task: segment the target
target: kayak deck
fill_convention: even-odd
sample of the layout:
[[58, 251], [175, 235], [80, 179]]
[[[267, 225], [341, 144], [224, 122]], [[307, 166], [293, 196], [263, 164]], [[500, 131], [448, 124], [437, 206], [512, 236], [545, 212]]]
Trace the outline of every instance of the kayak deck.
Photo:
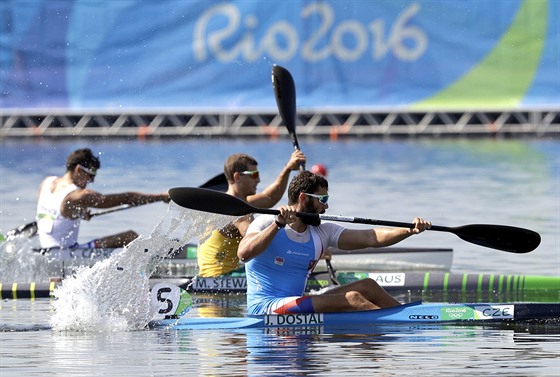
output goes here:
[[[395, 293], [415, 291], [446, 292], [493, 292], [497, 293], [506, 292], [549, 291], [560, 292], [560, 276], [513, 275], [468, 273], [407, 271], [405, 272], [336, 272], [334, 276], [340, 284], [346, 284], [367, 278], [374, 280], [388, 292]], [[182, 287], [191, 292], [211, 292], [215, 293], [246, 292], [247, 286], [245, 274], [235, 273], [221, 277], [211, 278], [192, 277], [187, 279]], [[313, 273], [308, 281], [307, 287], [309, 291], [322, 289], [333, 285], [332, 276], [327, 273]]]
[[341, 313], [308, 313], [277, 315], [270, 315], [239, 317], [193, 318], [168, 319], [151, 322], [150, 327], [165, 327], [176, 330], [191, 329], [227, 329], [297, 327], [317, 327], [334, 328], [339, 327], [396, 324], [444, 324], [467, 323], [478, 324], [500, 322], [518, 322], [552, 320], [560, 320], [560, 303], [467, 303], [463, 304], [449, 303], [428, 303], [414, 302], [409, 304], [379, 310]]

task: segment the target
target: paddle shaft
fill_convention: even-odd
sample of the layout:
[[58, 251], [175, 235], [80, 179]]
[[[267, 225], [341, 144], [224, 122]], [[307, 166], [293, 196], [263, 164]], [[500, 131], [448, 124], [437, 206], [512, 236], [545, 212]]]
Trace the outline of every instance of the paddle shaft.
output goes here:
[[107, 214], [124, 210], [135, 206], [128, 205], [124, 205], [119, 207], [108, 209], [109, 210], [99, 211], [91, 214], [90, 217], [93, 217]]
[[[526, 253], [535, 249], [540, 243], [541, 239], [539, 234], [531, 230], [515, 227], [499, 225], [479, 224], [473, 224], [456, 227], [449, 227], [433, 225], [429, 230], [453, 233], [464, 240], [478, 245], [514, 253]], [[211, 190], [185, 187], [180, 188], [173, 188], [169, 190], [172, 200], [181, 206], [201, 211], [234, 216], [242, 216], [253, 213], [277, 215], [281, 212], [276, 209], [269, 209], [257, 208], [242, 200], [231, 195]], [[413, 228], [414, 224], [410, 223], [334, 215], [310, 213], [297, 213], [297, 216], [323, 220], [407, 228]]]
[[[482, 246], [515, 253], [526, 253], [534, 250], [540, 244], [541, 238], [539, 234], [533, 231], [522, 228], [508, 226], [488, 224], [473, 224], [456, 227], [452, 227], [433, 225], [427, 230], [452, 233], [465, 241]], [[298, 217], [318, 218], [322, 220], [392, 227], [413, 229], [415, 224], [402, 222], [335, 215], [303, 213], [296, 213]], [[279, 210], [272, 210], [274, 215], [280, 214]]]
[[325, 260], [327, 267], [328, 273], [332, 283], [336, 286], [340, 286], [341, 284], [338, 280], [336, 276], [336, 273], [331, 263], [330, 259], [325, 259]]
[[[322, 214], [318, 216], [322, 220], [326, 220], [344, 222], [364, 224], [373, 225], [377, 225], [393, 227], [404, 228], [415, 228], [413, 223], [400, 222], [383, 220], [372, 219], [357, 217], [351, 217], [336, 215], [332, 215]], [[433, 225], [429, 230], [447, 232], [453, 231], [448, 227], [442, 226]], [[308, 214], [306, 214], [301, 217], [304, 217]], [[298, 217], [300, 214], [298, 212]]]
[[[404, 228], [414, 228], [414, 224], [410, 223], [365, 218], [357, 217], [353, 217], [338, 215], [318, 214], [297, 212], [296, 216], [304, 218], [308, 218], [319, 219], [329, 221], [333, 221], [351, 223], [355, 223], [371, 225], [375, 225]], [[253, 207], [253, 210], [244, 214], [253, 213], [279, 215], [281, 211], [274, 209], [265, 209]], [[442, 226], [433, 225], [429, 230], [448, 232], [453, 232], [453, 228]]]
[[[29, 233], [28, 237], [33, 237], [37, 232], [37, 222], [35, 221], [24, 225], [10, 231], [6, 235], [7, 239], [13, 237], [17, 236], [23, 233]], [[109, 209], [110, 210], [96, 212], [91, 214], [89, 218], [93, 217], [115, 212], [127, 209], [134, 206], [127, 205], [123, 205], [123, 206], [115, 208]]]

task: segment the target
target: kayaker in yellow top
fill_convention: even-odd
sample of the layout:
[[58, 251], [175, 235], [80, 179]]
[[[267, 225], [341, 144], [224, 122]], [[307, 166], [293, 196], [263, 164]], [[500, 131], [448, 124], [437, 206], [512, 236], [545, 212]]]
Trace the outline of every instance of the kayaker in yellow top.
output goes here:
[[[257, 186], [260, 181], [258, 166], [256, 159], [246, 154], [238, 153], [228, 157], [224, 166], [224, 173], [228, 182], [228, 188], [227, 193], [248, 202], [254, 206], [262, 208], [269, 208], [278, 203], [285, 193], [288, 184], [291, 171], [297, 171], [301, 164], [305, 164], [306, 158], [303, 152], [296, 150], [292, 154], [289, 160], [273, 183], [267, 187], [261, 192], [257, 193]], [[200, 277], [215, 277], [233, 272], [238, 269], [239, 261], [237, 254], [238, 245], [252, 220], [252, 214], [242, 217], [220, 229], [214, 230], [209, 238], [199, 245], [197, 256]]]

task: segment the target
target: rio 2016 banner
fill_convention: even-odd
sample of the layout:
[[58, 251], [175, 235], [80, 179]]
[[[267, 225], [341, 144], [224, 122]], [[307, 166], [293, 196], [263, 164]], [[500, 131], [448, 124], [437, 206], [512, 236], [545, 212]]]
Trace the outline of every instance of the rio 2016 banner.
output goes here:
[[1, 0], [0, 5], [0, 100], [2, 109], [131, 110], [137, 109], [228, 110], [270, 110], [275, 108], [270, 79], [272, 64], [279, 64], [290, 70], [296, 83], [299, 108], [348, 110], [386, 108], [417, 109], [520, 108], [557, 107], [560, 102], [560, 2], [553, 0], [488, 0], [484, 1], [444, 0], [418, 1], [400, 0], [354, 1], [261, 1], [117, 0]]

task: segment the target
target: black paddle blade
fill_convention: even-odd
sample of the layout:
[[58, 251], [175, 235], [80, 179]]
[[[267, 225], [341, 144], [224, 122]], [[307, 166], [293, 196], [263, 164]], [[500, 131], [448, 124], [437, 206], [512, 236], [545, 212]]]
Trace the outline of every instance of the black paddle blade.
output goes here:
[[[275, 64], [272, 71], [272, 79], [274, 94], [279, 112], [288, 131], [291, 137], [293, 146], [296, 150], [300, 150], [299, 144], [297, 139], [296, 130], [296, 110], [297, 112], [296, 101], [295, 84], [292, 76], [288, 70]], [[300, 171], [305, 170], [305, 164], [300, 164]]]
[[[278, 109], [282, 119], [290, 134], [293, 138], [295, 134], [296, 104], [295, 84], [292, 76], [288, 70], [275, 64], [272, 71], [272, 81], [274, 93]], [[298, 145], [296, 149], [300, 149]]]
[[200, 186], [200, 188], [212, 189], [213, 190], [225, 192], [228, 188], [228, 184], [227, 179], [224, 173], [220, 173], [205, 183]]
[[472, 224], [451, 228], [453, 233], [464, 240], [482, 246], [514, 253], [527, 253], [532, 251], [538, 247], [541, 241], [540, 235], [532, 230], [509, 226], [481, 224]]
[[6, 239], [12, 239], [16, 237], [27, 238], [29, 238], [33, 236], [37, 233], [37, 222], [30, 222], [32, 223], [25, 224], [7, 232], [6, 235]]
[[183, 207], [205, 212], [234, 216], [241, 216], [252, 213], [276, 213], [272, 210], [262, 209], [254, 207], [242, 200], [231, 195], [217, 191], [206, 189], [187, 187], [171, 188], [169, 194], [172, 200], [177, 204]]

